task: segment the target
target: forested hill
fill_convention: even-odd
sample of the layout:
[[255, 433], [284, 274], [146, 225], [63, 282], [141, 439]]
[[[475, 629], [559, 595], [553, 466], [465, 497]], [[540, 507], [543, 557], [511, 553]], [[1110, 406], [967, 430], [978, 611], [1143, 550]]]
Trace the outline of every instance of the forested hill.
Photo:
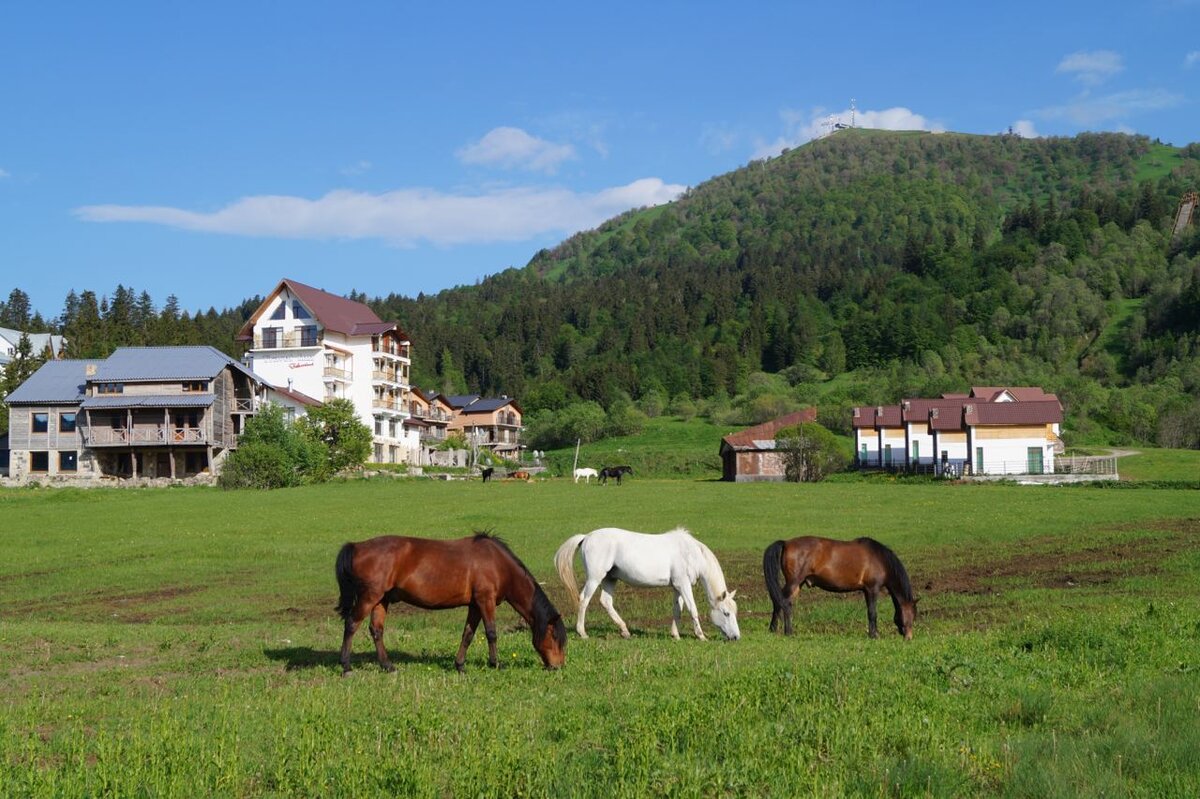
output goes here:
[[1102, 428], [1136, 440], [1154, 438], [1154, 418], [1186, 404], [1200, 389], [1200, 238], [1194, 228], [1172, 242], [1170, 227], [1181, 194], [1200, 185], [1200, 144], [1177, 149], [1137, 136], [1101, 133], [1050, 139], [848, 130], [705, 182], [671, 205], [631, 212], [536, 255], [526, 268], [506, 271], [476, 284], [413, 300], [392, 296], [374, 302], [383, 317], [402, 319], [418, 344], [416, 373], [429, 382], [522, 396], [530, 410], [588, 398], [607, 407], [623, 398], [744, 395], [758, 372], [784, 373], [797, 396], [843, 403], [895, 401], [902, 394], [959, 390], [972, 384], [1039, 383], [1063, 395], [1075, 417], [1095, 415]]
[[[666, 406], [706, 410], [712, 418], [732, 424], [760, 420], [804, 403], [819, 403], [836, 426], [850, 404], [888, 402], [981, 384], [1040, 384], [1064, 398], [1068, 428], [1082, 439], [1200, 445], [1200, 224], [1173, 238], [1172, 220], [1183, 192], [1200, 189], [1200, 143], [1177, 149], [1139, 136], [1096, 134], [1043, 139], [851, 129], [707, 181], [670, 205], [630, 212], [535, 255], [527, 266], [432, 296], [352, 297], [369, 302], [384, 319], [398, 319], [413, 337], [415, 385], [518, 396], [537, 429], [536, 411], [561, 411], [589, 401], [592, 418], [635, 403], [649, 413]], [[147, 294], [120, 285], [112, 297], [71, 293], [58, 320], [30, 319], [28, 300], [18, 289], [0, 307], [0, 326], [65, 332], [73, 357], [98, 357], [123, 344], [210, 343], [233, 353], [233, 335], [260, 299], [248, 298], [236, 307], [188, 315], [171, 296], [160, 312]]]

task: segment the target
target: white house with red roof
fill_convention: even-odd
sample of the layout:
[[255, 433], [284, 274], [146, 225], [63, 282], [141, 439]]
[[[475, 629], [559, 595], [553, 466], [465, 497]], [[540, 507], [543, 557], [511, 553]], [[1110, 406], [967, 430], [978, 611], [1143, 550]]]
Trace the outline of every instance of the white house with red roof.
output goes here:
[[285, 278], [277, 285], [242, 328], [236, 338], [246, 344], [245, 363], [275, 388], [319, 401], [342, 397], [351, 401], [361, 420], [373, 430], [373, 460], [381, 464], [415, 461], [420, 451], [419, 433], [404, 423], [410, 418], [410, 340], [397, 322], [384, 322], [367, 305]]
[[946, 394], [939, 398], [916, 398], [903, 400], [899, 405], [853, 408], [852, 426], [855, 434], [856, 461], [861, 468], [894, 468], [942, 473], [984, 475], [1047, 474], [1054, 472], [1055, 456], [1063, 450], [1061, 438], [1062, 407], [1057, 397], [1037, 387], [973, 387], [969, 394]]

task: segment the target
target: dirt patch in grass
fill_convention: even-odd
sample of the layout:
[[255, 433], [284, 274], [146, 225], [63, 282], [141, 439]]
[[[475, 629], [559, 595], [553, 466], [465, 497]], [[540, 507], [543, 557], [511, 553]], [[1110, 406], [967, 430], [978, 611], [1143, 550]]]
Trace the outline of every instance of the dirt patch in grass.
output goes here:
[[1071, 540], [1062, 536], [1033, 538], [1022, 542], [1018, 551], [1008, 550], [987, 553], [986, 558], [944, 569], [926, 567], [914, 574], [914, 586], [918, 591], [983, 595], [998, 593], [1014, 581], [1027, 587], [1067, 589], [1105, 584], [1128, 577], [1161, 574], [1163, 561], [1194, 544], [1200, 536], [1200, 519], [1159, 521], [1151, 525], [1140, 523], [1111, 528], [1114, 532], [1141, 531], [1157, 533], [1133, 539], [1119, 540], [1083, 547], [1072, 546]]

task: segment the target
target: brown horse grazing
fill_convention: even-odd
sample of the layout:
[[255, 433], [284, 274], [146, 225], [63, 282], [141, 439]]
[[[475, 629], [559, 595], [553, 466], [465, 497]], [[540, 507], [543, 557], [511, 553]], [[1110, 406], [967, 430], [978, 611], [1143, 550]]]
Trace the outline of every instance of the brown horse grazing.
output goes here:
[[450, 541], [396, 536], [384, 536], [342, 546], [334, 568], [341, 595], [336, 609], [346, 622], [340, 659], [344, 674], [349, 672], [351, 640], [364, 618], [370, 615], [370, 631], [376, 647], [379, 663], [385, 671], [395, 671], [383, 643], [384, 621], [389, 604], [399, 600], [428, 610], [468, 606], [467, 620], [455, 662], [456, 669], [463, 672], [466, 652], [482, 619], [489, 648], [489, 666], [497, 668], [495, 613], [497, 605], [506, 600], [531, 627], [533, 645], [547, 669], [557, 669], [565, 662], [566, 633], [562, 618], [532, 574], [502, 540], [483, 532], [471, 537]]
[[877, 597], [882, 589], [887, 589], [895, 606], [894, 623], [906, 640], [911, 640], [917, 601], [914, 597], [907, 572], [894, 552], [874, 539], [864, 537], [849, 541], [807, 536], [773, 542], [764, 552], [763, 567], [767, 590], [774, 606], [769, 630], [775, 633], [781, 615], [784, 622], [784, 633], [790, 635], [792, 631], [792, 603], [803, 585], [809, 585], [836, 592], [863, 591], [867, 606], [870, 638], [878, 638], [876, 610]]

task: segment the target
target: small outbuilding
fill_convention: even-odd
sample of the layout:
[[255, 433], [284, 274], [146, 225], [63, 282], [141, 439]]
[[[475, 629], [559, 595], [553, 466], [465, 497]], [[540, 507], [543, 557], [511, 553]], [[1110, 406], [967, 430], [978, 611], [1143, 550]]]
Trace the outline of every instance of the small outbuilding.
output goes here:
[[782, 429], [803, 423], [815, 422], [817, 412], [815, 408], [809, 408], [782, 416], [759, 425], [725, 436], [720, 444], [720, 454], [722, 461], [722, 480], [733, 482], [780, 481], [786, 479], [783, 458], [775, 448], [775, 436]]

